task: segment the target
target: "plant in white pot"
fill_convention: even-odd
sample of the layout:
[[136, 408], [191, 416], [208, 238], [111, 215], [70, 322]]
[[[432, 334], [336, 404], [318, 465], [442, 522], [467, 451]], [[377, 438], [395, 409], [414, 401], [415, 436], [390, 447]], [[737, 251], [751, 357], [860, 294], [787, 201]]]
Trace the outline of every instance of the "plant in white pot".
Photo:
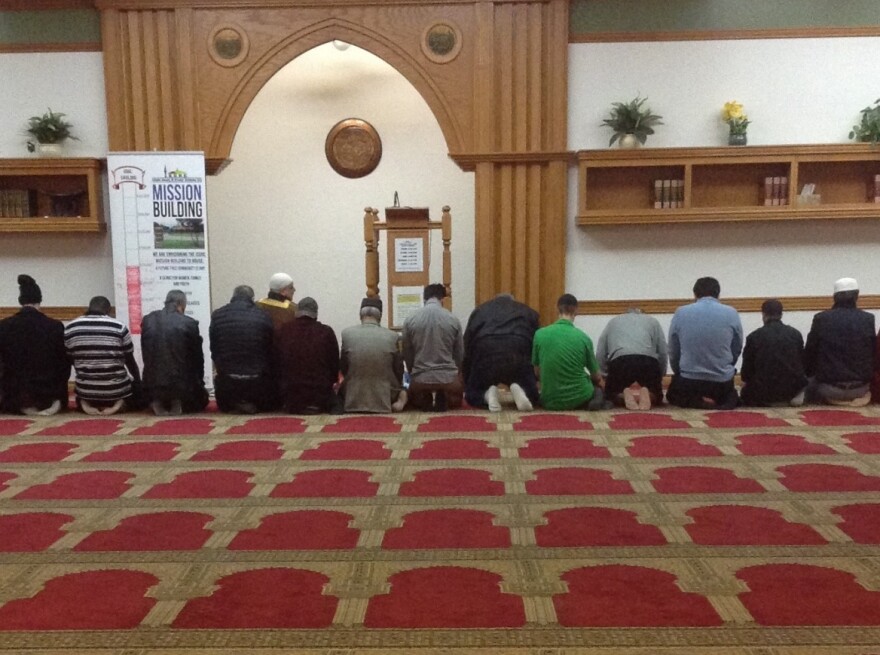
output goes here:
[[609, 142], [609, 147], [619, 140], [620, 147], [629, 148], [634, 148], [645, 144], [648, 135], [654, 134], [654, 126], [663, 124], [660, 116], [652, 113], [650, 108], [646, 106], [647, 98], [637, 97], [628, 103], [618, 102], [613, 103], [609, 116], [601, 123], [615, 131]]
[[70, 132], [73, 125], [64, 119], [65, 113], [53, 112], [50, 107], [47, 113], [29, 118], [27, 132], [34, 140], [27, 141], [28, 152], [38, 151], [45, 155], [60, 155], [63, 144], [67, 139], [79, 140]]
[[649, 100], [638, 96], [627, 102], [615, 102], [611, 104], [611, 112], [602, 123], [615, 131], [607, 145], [612, 146], [619, 139], [621, 148], [638, 148], [640, 144], [644, 146], [649, 134], [654, 134], [654, 125], [662, 125], [661, 116], [651, 113], [651, 109], [644, 104]]
[[854, 125], [849, 134], [849, 138], [862, 142], [870, 142], [876, 146], [880, 141], [880, 99], [875, 101], [874, 106], [868, 106], [860, 111], [861, 117], [861, 121], [858, 125]]

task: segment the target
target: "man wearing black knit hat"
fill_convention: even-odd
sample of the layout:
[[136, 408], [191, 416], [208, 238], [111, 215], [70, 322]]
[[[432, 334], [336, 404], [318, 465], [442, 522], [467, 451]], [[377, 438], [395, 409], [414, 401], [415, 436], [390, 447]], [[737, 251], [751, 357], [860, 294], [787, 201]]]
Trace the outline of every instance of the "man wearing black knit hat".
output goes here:
[[70, 366], [64, 343], [64, 326], [60, 321], [49, 318], [39, 309], [42, 298], [41, 290], [34, 279], [27, 275], [19, 275], [17, 280], [20, 288], [19, 304], [23, 307], [17, 314], [0, 321], [0, 368], [3, 372], [0, 408], [7, 412], [49, 416], [67, 407]]

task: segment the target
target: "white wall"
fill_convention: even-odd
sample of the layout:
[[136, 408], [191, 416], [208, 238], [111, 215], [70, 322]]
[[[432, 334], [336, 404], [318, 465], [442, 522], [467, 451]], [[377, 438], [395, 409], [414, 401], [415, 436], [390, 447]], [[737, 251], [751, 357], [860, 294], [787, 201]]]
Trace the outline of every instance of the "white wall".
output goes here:
[[[721, 106], [730, 99], [743, 103], [750, 119], [749, 144], [843, 143], [861, 108], [873, 102], [880, 91], [880, 67], [867, 63], [880, 61], [880, 38], [837, 38], [639, 43], [575, 44], [569, 45], [569, 147], [573, 150], [607, 147], [611, 132], [600, 124], [614, 101], [627, 101], [639, 94], [648, 97], [650, 109], [663, 116], [664, 123], [648, 141], [648, 147], [723, 146], [726, 142], [727, 127], [720, 119]], [[569, 237], [567, 257], [567, 289], [581, 299], [654, 298], [688, 298], [695, 278], [710, 275], [721, 280], [722, 296], [831, 295], [832, 281], [844, 275], [858, 278], [863, 293], [880, 293], [880, 268], [876, 265], [880, 235], [880, 222], [856, 221], [726, 224], [577, 227], [573, 221], [577, 211], [577, 176], [573, 167], [569, 182]], [[598, 336], [608, 318], [584, 317], [578, 321], [591, 335]], [[785, 319], [806, 333], [812, 313], [788, 314]], [[747, 331], [759, 325], [759, 315], [743, 316]]]
[[[48, 108], [66, 114], [79, 141], [67, 141], [67, 156], [105, 156], [107, 151], [107, 124], [104, 97], [103, 59], [101, 53], [40, 53], [36, 54], [0, 54], [0, 158], [30, 157], [25, 148], [27, 119], [32, 116], [45, 113]], [[0, 234], [0, 306], [17, 306], [18, 288], [15, 280], [19, 273], [29, 273], [42, 286], [44, 304], [54, 306], [85, 305], [93, 295], [113, 295], [112, 265], [109, 236], [96, 234], [68, 235]]]
[[[321, 305], [322, 319], [339, 329], [353, 321], [364, 282], [361, 218], [364, 205], [385, 207], [397, 189], [404, 204], [428, 205], [436, 216], [443, 203], [452, 205], [455, 309], [463, 318], [473, 304], [473, 179], [450, 162], [438, 125], [414, 89], [384, 63], [352, 47], [343, 54], [326, 45], [296, 59], [265, 86], [243, 120], [232, 149], [233, 165], [209, 182], [214, 305], [223, 304], [235, 283], [248, 282], [261, 292], [270, 273], [287, 269], [296, 279], [299, 297], [313, 294]], [[612, 102], [644, 94], [666, 123], [648, 143], [655, 146], [724, 145], [726, 127], [718, 118], [726, 100], [743, 101], [751, 119], [750, 144], [843, 143], [861, 108], [875, 100], [880, 86], [880, 67], [866, 64], [880, 60], [880, 38], [839, 38], [750, 41], [590, 44], [570, 45], [569, 149], [604, 148], [610, 135], [600, 124]], [[844, 275], [857, 276], [865, 293], [880, 293], [880, 269], [875, 264], [880, 226], [872, 221], [798, 222], [787, 225], [725, 224], [580, 228], [576, 226], [576, 169], [570, 174], [567, 288], [581, 299], [688, 297], [695, 277], [713, 274], [721, 280], [723, 296], [830, 295], [832, 280]], [[51, 109], [67, 113], [82, 141], [71, 143], [71, 155], [105, 156], [107, 148], [101, 53], [0, 54], [0, 157], [26, 157], [24, 129], [28, 116]], [[108, 236], [1, 235], [0, 240], [0, 306], [17, 304], [16, 273], [31, 272], [43, 287], [46, 305], [76, 305], [95, 294], [113, 292]], [[384, 157], [377, 170], [366, 178], [351, 181], [333, 174], [323, 155], [323, 141], [332, 123], [353, 115], [373, 122], [383, 139]], [[595, 336], [608, 319], [585, 317], [579, 321]], [[804, 331], [808, 329], [810, 313], [786, 317]], [[757, 316], [744, 316], [747, 330], [757, 325]]]
[[[319, 301], [321, 320], [339, 330], [355, 322], [365, 287], [362, 217], [365, 206], [389, 207], [397, 190], [403, 205], [430, 206], [432, 218], [439, 219], [442, 205], [453, 207], [453, 309], [465, 321], [474, 304], [474, 175], [462, 172], [449, 158], [440, 128], [423, 99], [403, 77], [378, 58], [354, 46], [342, 53], [328, 44], [300, 56], [270, 80], [249, 109], [237, 133], [232, 152], [233, 163], [219, 176], [209, 178], [209, 224], [213, 306], [225, 304], [236, 284], [247, 283], [264, 295], [270, 274], [283, 270], [295, 277], [298, 298], [311, 295]], [[69, 143], [68, 156], [105, 156], [108, 148], [101, 53], [0, 55], [0, 85], [5, 99], [0, 108], [0, 157], [27, 157], [24, 129], [29, 116], [51, 109], [67, 113], [81, 141]], [[24, 271], [34, 276], [42, 287], [46, 306], [82, 305], [94, 294], [113, 295], [111, 246], [109, 235], [1, 235], [0, 240], [0, 307], [17, 305], [16, 275]], [[375, 173], [357, 180], [344, 179], [331, 169], [324, 154], [324, 139], [335, 122], [350, 117], [361, 117], [374, 125], [383, 141], [383, 157]], [[432, 281], [441, 281], [441, 247], [439, 231], [432, 232]]]
[[[234, 286], [245, 282], [264, 295], [270, 275], [281, 270], [295, 278], [296, 297], [313, 296], [319, 303], [319, 319], [338, 331], [357, 322], [360, 299], [365, 295], [363, 223], [364, 207], [389, 207], [397, 190], [402, 205], [430, 207], [432, 218], [439, 221], [442, 205], [451, 205], [453, 221], [453, 311], [465, 321], [474, 304], [474, 175], [462, 172], [447, 156], [448, 150], [437, 122], [417, 90], [388, 64], [354, 45], [342, 53], [327, 43], [298, 57], [269, 80], [249, 107], [235, 137], [231, 155], [233, 161], [219, 176], [209, 179], [209, 228], [213, 305], [225, 304]], [[374, 126], [382, 139], [383, 156], [376, 170], [365, 178], [349, 179], [336, 174], [327, 162], [324, 149], [326, 135], [337, 121], [353, 117], [364, 119]], [[441, 281], [441, 241], [439, 231], [433, 231], [432, 281]], [[386, 278], [384, 253], [380, 262], [381, 278]], [[388, 294], [383, 286], [381, 294], [388, 304]]]

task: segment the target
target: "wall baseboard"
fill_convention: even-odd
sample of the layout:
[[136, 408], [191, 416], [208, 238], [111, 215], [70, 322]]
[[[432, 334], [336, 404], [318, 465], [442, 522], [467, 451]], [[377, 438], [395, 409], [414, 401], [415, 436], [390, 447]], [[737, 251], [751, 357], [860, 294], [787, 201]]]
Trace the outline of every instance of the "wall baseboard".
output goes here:
[[[83, 315], [86, 311], [86, 307], [70, 307], [72, 306], [63, 307], [55, 306], [57, 307], [43, 306], [41, 309], [46, 315], [52, 318], [63, 321], [68, 321]], [[0, 319], [13, 315], [19, 311], [21, 307], [0, 307]], [[111, 316], [115, 314], [115, 308], [111, 308]]]
[[[624, 313], [629, 307], [638, 307], [647, 314], [673, 314], [677, 308], [690, 303], [693, 299], [645, 299], [601, 300], [579, 301], [578, 308], [578, 315], [612, 316]], [[832, 302], [831, 295], [827, 296], [802, 296], [778, 297], [786, 312], [803, 311], [816, 312], [831, 308]], [[722, 297], [721, 301], [744, 313], [758, 313], [766, 297], [742, 297], [736, 298]], [[86, 307], [64, 306], [45, 306], [41, 309], [50, 317], [64, 321], [69, 321], [85, 313]], [[860, 296], [858, 303], [859, 308], [867, 310], [880, 310], [880, 294], [867, 294]], [[20, 307], [8, 306], [0, 308], [0, 319], [10, 316], [19, 311]], [[111, 308], [111, 315], [115, 315], [115, 308]]]
[[[647, 314], [673, 314], [678, 307], [691, 303], [693, 299], [633, 299], [629, 300], [604, 300], [580, 301], [578, 307], [578, 315], [617, 315], [623, 313], [630, 307], [638, 307]], [[816, 312], [828, 309], [832, 306], [832, 297], [828, 296], [804, 296], [778, 297], [786, 312], [799, 311], [812, 311]], [[744, 313], [760, 313], [762, 303], [769, 297], [742, 297], [736, 298], [722, 297], [721, 301]], [[866, 295], [860, 296], [858, 303], [859, 308], [869, 310], [880, 309], [880, 295]]]

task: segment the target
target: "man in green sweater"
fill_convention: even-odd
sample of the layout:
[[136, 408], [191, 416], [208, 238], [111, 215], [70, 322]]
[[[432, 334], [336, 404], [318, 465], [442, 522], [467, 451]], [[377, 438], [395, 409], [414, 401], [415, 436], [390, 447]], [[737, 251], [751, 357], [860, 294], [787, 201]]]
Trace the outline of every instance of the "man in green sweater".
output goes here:
[[578, 301], [572, 294], [562, 294], [557, 303], [558, 321], [537, 331], [533, 340], [532, 361], [541, 386], [540, 395], [541, 403], [546, 410], [569, 410], [585, 408], [591, 410], [605, 409], [605, 404], [600, 369], [590, 337], [574, 325]]

